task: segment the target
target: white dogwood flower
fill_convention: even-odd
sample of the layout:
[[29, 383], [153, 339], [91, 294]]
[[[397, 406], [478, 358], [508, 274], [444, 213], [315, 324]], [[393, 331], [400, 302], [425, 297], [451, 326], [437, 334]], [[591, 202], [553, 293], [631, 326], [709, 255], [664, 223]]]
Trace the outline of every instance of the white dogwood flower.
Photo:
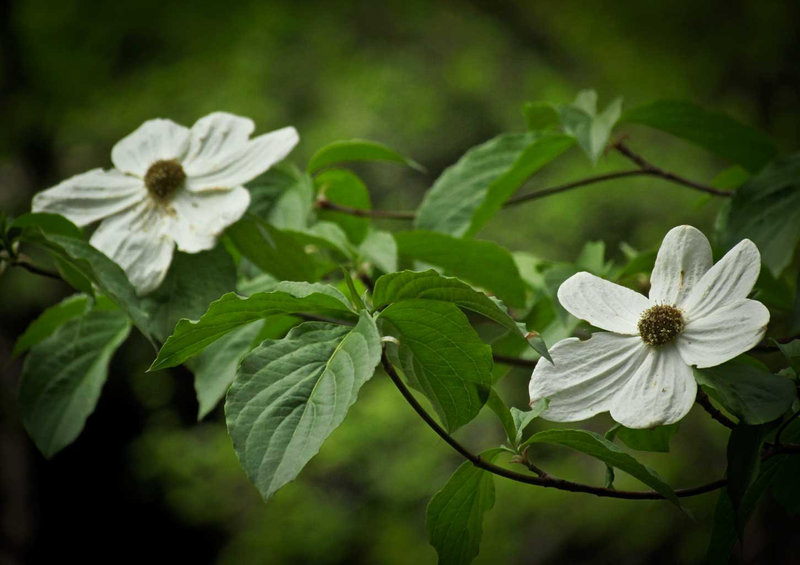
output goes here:
[[649, 297], [584, 272], [572, 276], [559, 287], [558, 299], [568, 312], [607, 332], [598, 332], [585, 342], [575, 338], [564, 339], [550, 349], [553, 364], [542, 359], [534, 369], [529, 386], [530, 399], [549, 398], [549, 407], [541, 416], [552, 421], [579, 421], [608, 410], [614, 420], [629, 428], [647, 428], [676, 422], [687, 414], [695, 400], [697, 388], [692, 369], [716, 366], [752, 348], [764, 337], [770, 313], [762, 303], [747, 298], [760, 273], [760, 254], [754, 243], [745, 238], [712, 267], [712, 252], [708, 241], [701, 232], [690, 226], [679, 226], [667, 233], [659, 250], [652, 275]]
[[158, 288], [168, 270], [176, 243], [180, 251], [195, 253], [213, 248], [220, 233], [244, 214], [250, 202], [249, 192], [242, 186], [285, 158], [298, 141], [298, 133], [291, 126], [250, 139], [254, 126], [253, 120], [218, 111], [199, 119], [190, 129], [165, 119], [149, 120], [115, 145], [111, 155], [114, 168], [110, 170], [95, 169], [68, 179], [56, 186], [34, 195], [32, 211], [61, 214], [80, 226], [103, 220], [89, 242], [121, 266], [140, 295]]

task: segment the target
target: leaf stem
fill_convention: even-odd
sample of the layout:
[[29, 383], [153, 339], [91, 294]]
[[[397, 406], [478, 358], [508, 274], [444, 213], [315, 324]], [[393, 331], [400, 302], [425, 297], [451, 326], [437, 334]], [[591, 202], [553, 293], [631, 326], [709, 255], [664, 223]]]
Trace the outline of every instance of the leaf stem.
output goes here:
[[[483, 459], [478, 455], [473, 453], [448, 434], [418, 402], [411, 392], [405, 385], [384, 354], [382, 358], [383, 367], [390, 378], [406, 400], [423, 420], [432, 429], [449, 445], [458, 453], [477, 467], [496, 475], [518, 482], [573, 492], [581, 492], [609, 498], [647, 500], [664, 499], [663, 495], [655, 491], [624, 491], [589, 485], [548, 476], [533, 476], [520, 473], [498, 466]], [[676, 490], [675, 494], [679, 497], [689, 497], [713, 491], [724, 487], [727, 482], [724, 478], [710, 483], [686, 489]]]

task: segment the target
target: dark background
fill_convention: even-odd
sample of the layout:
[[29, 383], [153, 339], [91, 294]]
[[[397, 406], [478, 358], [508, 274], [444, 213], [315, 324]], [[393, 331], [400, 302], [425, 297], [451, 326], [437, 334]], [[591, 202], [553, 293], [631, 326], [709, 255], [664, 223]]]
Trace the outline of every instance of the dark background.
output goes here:
[[[796, 150], [800, 139], [800, 4], [793, 2], [675, 0], [668, 2], [518, 2], [217, 2], [0, 0], [0, 209], [16, 214], [29, 210], [31, 195], [69, 176], [99, 166], [108, 167], [112, 144], [149, 118], [168, 117], [188, 126], [209, 111], [224, 110], [253, 117], [260, 133], [291, 124], [300, 130], [301, 142], [291, 158], [302, 166], [318, 146], [335, 139], [357, 137], [381, 140], [427, 165], [427, 176], [388, 166], [363, 169], [377, 207], [412, 210], [434, 178], [471, 146], [503, 131], [524, 129], [520, 106], [527, 100], [570, 101], [581, 88], [596, 88], [603, 106], [620, 95], [627, 107], [659, 98], [679, 98], [727, 112], [768, 132], [785, 151]], [[424, 526], [424, 504], [460, 462], [410, 411], [385, 378], [371, 380], [350, 416], [298, 479], [265, 505], [239, 469], [218, 410], [198, 425], [190, 374], [179, 371], [144, 374], [153, 353], [137, 335], [115, 356], [100, 404], [78, 441], [47, 462], [35, 450], [21, 426], [14, 393], [22, 362], [9, 358], [14, 339], [41, 310], [70, 292], [64, 285], [11, 270], [0, 277], [0, 368], [0, 563], [106, 562], [269, 563], [434, 563]], [[606, 500], [497, 482], [497, 503], [485, 521], [480, 563], [694, 563], [701, 560], [708, 539], [715, 495], [690, 501], [696, 522], [662, 503]], [[672, 225], [689, 222], [709, 233], [720, 203], [649, 178], [598, 185], [502, 212], [480, 236], [552, 260], [572, 260], [586, 240], [606, 240], [610, 256], [619, 258], [618, 243], [652, 248]], [[673, 454], [642, 457], [675, 485], [697, 484], [723, 473], [725, 432], [694, 410], [673, 442]], [[769, 499], [756, 515], [736, 560], [792, 563], [791, 540], [798, 527]], [[724, 165], [709, 155], [664, 136], [632, 129], [630, 144], [658, 164], [706, 182]], [[539, 455], [549, 471], [569, 478], [602, 481], [603, 469], [579, 456], [546, 451]], [[578, 154], [536, 176], [529, 189], [592, 175], [591, 167]], [[468, 444], [485, 447], [501, 440], [498, 426], [486, 415], [458, 434]], [[528, 375], [521, 371], [506, 378], [504, 397], [524, 407]], [[617, 169], [623, 162], [610, 155], [595, 172]], [[599, 416], [588, 427], [605, 430], [609, 419]], [[638, 485], [620, 476], [620, 487]]]

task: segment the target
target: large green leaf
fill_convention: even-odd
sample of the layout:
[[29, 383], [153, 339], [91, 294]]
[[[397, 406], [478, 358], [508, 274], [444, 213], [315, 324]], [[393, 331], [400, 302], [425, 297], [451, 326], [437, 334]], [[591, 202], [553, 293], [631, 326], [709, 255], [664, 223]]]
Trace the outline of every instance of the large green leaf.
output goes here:
[[253, 217], [245, 217], [230, 227], [225, 231], [239, 252], [263, 271], [283, 280], [304, 281], [315, 281], [318, 277], [318, 270], [314, 260], [306, 251], [304, 244], [291, 234]]
[[119, 310], [99, 307], [89, 312], [67, 321], [44, 340], [33, 346], [24, 364], [19, 387], [19, 401], [25, 427], [40, 451], [49, 458], [74, 440], [80, 433], [89, 415], [93, 412], [102, 387], [106, 380], [110, 358], [130, 332], [129, 318]]
[[197, 319], [205, 312], [211, 302], [236, 288], [236, 271], [232, 258], [219, 244], [215, 249], [194, 254], [176, 253], [164, 280], [157, 290], [142, 299], [141, 305], [149, 314], [152, 333], [161, 341], [165, 340], [172, 332], [177, 322], [182, 318]]
[[669, 452], [670, 448], [670, 440], [678, 431], [679, 423], [669, 425], [659, 426], [649, 429], [632, 429], [620, 426], [615, 430], [614, 435], [630, 448], [641, 451], [665, 452]]
[[492, 242], [456, 238], [445, 234], [420, 230], [396, 233], [395, 237], [400, 255], [440, 267], [449, 273], [493, 293], [512, 307], [523, 307], [525, 303], [525, 287], [513, 258], [508, 250]]
[[308, 171], [312, 173], [329, 166], [346, 162], [363, 161], [383, 161], [403, 164], [420, 171], [425, 170], [422, 166], [385, 145], [373, 141], [358, 139], [352, 139], [333, 142], [318, 150], [312, 157], [307, 167]]
[[[467, 284], [455, 278], [442, 276], [434, 270], [422, 271], [405, 271], [384, 275], [376, 281], [373, 297], [374, 308], [382, 308], [392, 303], [415, 298], [436, 300], [455, 303], [460, 307], [485, 316], [524, 338], [528, 332], [524, 325], [517, 323], [508, 313], [502, 303], [471, 287]], [[531, 345], [541, 354], [547, 357], [548, 353], [543, 341], [539, 338], [531, 341]]]
[[264, 324], [264, 320], [258, 320], [234, 329], [211, 344], [195, 357], [189, 360], [187, 364], [194, 375], [194, 386], [198, 403], [198, 420], [204, 418], [218, 403], [224, 396], [228, 388], [233, 381], [239, 364], [243, 357], [257, 344], [256, 340]]
[[741, 357], [716, 367], [704, 369], [695, 369], [695, 377], [699, 384], [712, 389], [711, 393], [721, 402], [723, 406], [747, 424], [756, 425], [770, 422], [777, 419], [788, 410], [796, 397], [795, 386], [788, 378], [773, 374], [762, 364], [750, 358]]
[[141, 307], [140, 300], [124, 272], [117, 264], [83, 240], [50, 232], [36, 230], [26, 235], [27, 240], [47, 250], [54, 258], [63, 262], [80, 275], [97, 287], [103, 294], [107, 296], [121, 309], [128, 314], [139, 329], [149, 338], [151, 334], [149, 316]]
[[386, 231], [370, 229], [359, 247], [359, 259], [370, 263], [385, 273], [390, 273], [397, 270], [398, 254], [397, 245], [392, 234]]
[[800, 152], [777, 160], [761, 172], [743, 184], [736, 192], [732, 200], [727, 223], [725, 243], [730, 247], [745, 238], [751, 239], [759, 248], [763, 262], [776, 277], [790, 264], [800, 237]]
[[17, 340], [12, 351], [12, 356], [16, 357], [42, 341], [49, 336], [65, 322], [86, 312], [90, 299], [84, 295], [72, 295], [61, 302], [47, 309], [29, 325], [25, 331]]
[[653, 470], [639, 462], [632, 456], [613, 443], [596, 433], [584, 430], [570, 429], [553, 429], [536, 433], [526, 440], [525, 445], [536, 443], [543, 443], [559, 445], [571, 448], [596, 458], [610, 466], [621, 470], [639, 480], [661, 494], [667, 499], [679, 506], [679, 502], [672, 488], [659, 477]]
[[387, 343], [387, 352], [394, 365], [402, 371], [412, 385], [428, 397], [448, 431], [452, 431], [469, 422], [476, 416], [488, 398], [491, 384], [492, 358], [491, 348], [483, 343], [469, 323], [466, 317], [454, 304], [432, 300], [411, 299], [389, 305], [380, 315], [384, 332], [397, 338], [399, 344]]
[[210, 305], [207, 311], [197, 321], [179, 320], [174, 332], [163, 345], [150, 370], [158, 370], [178, 365], [204, 350], [207, 346], [234, 329], [252, 322], [278, 314], [313, 314], [347, 321], [355, 319], [355, 315], [350, 309], [346, 297], [328, 285], [285, 281], [278, 284], [273, 292], [256, 293], [247, 298], [243, 298], [234, 293], [228, 293]]
[[381, 356], [380, 338], [373, 319], [363, 311], [355, 328], [317, 322], [305, 323], [294, 329], [283, 340], [267, 340], [246, 356], [228, 393], [225, 408], [228, 429], [241, 464], [262, 495], [267, 498], [282, 486], [295, 478], [305, 465], [319, 450], [323, 442], [342, 421], [364, 383], [371, 378]]
[[[483, 515], [493, 507], [495, 500], [495, 494], [492, 474], [475, 466], [470, 462], [464, 462], [449, 479], [442, 489], [434, 495], [427, 507], [426, 518], [429, 540], [436, 549], [440, 565], [467, 565], [478, 555], [482, 534]], [[490, 462], [500, 451], [496, 449], [482, 453], [481, 457]]]
[[724, 158], [741, 165], [751, 172], [758, 172], [776, 155], [777, 149], [771, 140], [761, 132], [735, 120], [726, 115], [708, 111], [687, 102], [665, 100], [651, 103], [630, 109], [623, 114], [621, 121], [640, 124], [661, 130], [696, 144]]
[[[366, 187], [359, 177], [350, 171], [339, 169], [329, 169], [319, 174], [314, 180], [317, 190], [321, 197], [330, 202], [352, 208], [367, 210], [371, 209], [371, 202], [369, 193]], [[330, 210], [322, 209], [317, 212], [320, 219], [338, 224], [344, 231], [353, 243], [358, 244], [362, 242], [366, 236], [370, 225], [370, 218]]]
[[441, 232], [460, 237], [477, 233], [502, 206], [505, 201], [533, 174], [573, 145], [574, 141], [571, 137], [555, 133], [528, 132], [524, 133], [503, 134], [469, 150], [457, 163], [445, 170], [427, 193], [420, 207], [415, 226], [420, 229]]

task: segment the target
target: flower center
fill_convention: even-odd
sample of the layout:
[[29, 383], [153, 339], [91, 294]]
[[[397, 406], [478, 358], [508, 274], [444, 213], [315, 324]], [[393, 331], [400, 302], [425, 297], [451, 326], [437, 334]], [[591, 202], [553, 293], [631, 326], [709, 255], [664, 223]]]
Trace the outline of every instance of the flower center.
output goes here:
[[186, 179], [186, 175], [180, 163], [175, 160], [158, 160], [150, 166], [145, 175], [144, 180], [146, 187], [153, 198], [160, 203], [166, 203], [170, 201], [178, 189], [182, 187]]
[[667, 344], [673, 341], [683, 330], [685, 326], [685, 322], [681, 311], [676, 307], [669, 305], [656, 305], [643, 312], [638, 323], [638, 328], [640, 336], [645, 343], [652, 346], [659, 346]]

